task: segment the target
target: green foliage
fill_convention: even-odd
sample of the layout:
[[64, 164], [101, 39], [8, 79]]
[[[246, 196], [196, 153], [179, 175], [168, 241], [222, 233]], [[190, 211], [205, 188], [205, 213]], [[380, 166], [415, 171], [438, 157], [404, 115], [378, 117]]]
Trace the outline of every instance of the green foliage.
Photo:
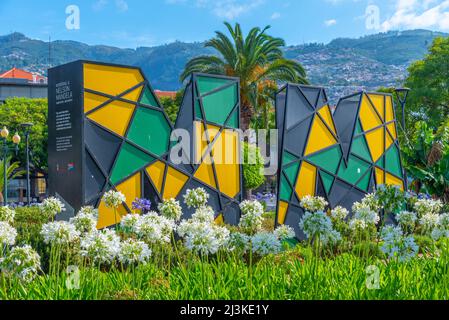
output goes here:
[[31, 155], [30, 162], [35, 168], [46, 171], [48, 166], [47, 161], [47, 147], [48, 133], [47, 120], [48, 108], [46, 99], [11, 98], [7, 100], [0, 108], [0, 124], [7, 127], [13, 133], [17, 131], [22, 136], [22, 141], [19, 147], [19, 152], [17, 158], [12, 159], [19, 161], [22, 166], [26, 163], [25, 140], [23, 130], [21, 124], [30, 122], [34, 124], [30, 133], [30, 145]]
[[400, 190], [397, 186], [387, 185], [383, 186], [379, 186], [375, 193], [375, 196], [379, 205], [384, 209], [386, 214], [398, 212], [403, 206], [405, 201], [405, 197], [404, 192]]
[[259, 148], [253, 145], [247, 144], [249, 143], [244, 143], [243, 146], [244, 161], [243, 166], [243, 172], [245, 187], [246, 189], [251, 190], [255, 189], [262, 185], [265, 181], [264, 170], [264, 160], [262, 156]]
[[[24, 174], [26, 172], [22, 170], [16, 170], [20, 167], [20, 163], [18, 162], [11, 163], [11, 157], [6, 160], [7, 179], [8, 181]], [[5, 166], [4, 160], [0, 160], [0, 190], [2, 193], [0, 196], [0, 200], [3, 201], [4, 181], [4, 164]]]
[[416, 62], [409, 67], [409, 76], [406, 82], [406, 86], [412, 88], [408, 101], [407, 109], [410, 116], [408, 120], [408, 124], [412, 124], [418, 120], [425, 120], [431, 127], [435, 128], [439, 126], [442, 119], [446, 119], [449, 115], [449, 87], [447, 84], [449, 77], [449, 38], [440, 37], [435, 39], [429, 51], [429, 54], [422, 60]]
[[263, 29], [257, 28], [252, 28], [245, 37], [238, 23], [233, 27], [228, 23], [224, 23], [231, 37], [219, 31], [216, 32], [216, 37], [206, 42], [205, 46], [216, 50], [219, 55], [205, 55], [194, 58], [188, 62], [181, 76], [183, 82], [192, 72], [200, 72], [240, 77], [242, 109], [242, 129], [249, 129], [251, 118], [254, 114], [254, 108], [260, 103], [260, 95], [264, 96], [265, 88], [276, 87], [277, 82], [307, 83], [305, 70], [297, 61], [285, 59], [282, 49], [285, 45], [285, 40], [278, 38], [274, 38], [266, 33], [270, 26]]
[[176, 95], [175, 99], [173, 99], [166, 97], [160, 98], [160, 101], [164, 108], [164, 109], [168, 116], [170, 120], [173, 124], [176, 122], [177, 117], [182, 101], [184, 93], [184, 90], [180, 90]]

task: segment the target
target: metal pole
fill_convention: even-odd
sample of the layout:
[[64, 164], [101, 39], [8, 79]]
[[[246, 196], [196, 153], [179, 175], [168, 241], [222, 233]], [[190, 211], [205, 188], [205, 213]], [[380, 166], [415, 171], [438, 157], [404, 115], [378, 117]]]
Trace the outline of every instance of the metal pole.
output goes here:
[[26, 176], [27, 184], [27, 199], [28, 207], [31, 203], [31, 192], [30, 173], [30, 159], [29, 154], [29, 131], [26, 131], [26, 162], [27, 178]]
[[4, 155], [3, 153], [4, 169], [4, 190], [3, 194], [4, 202], [4, 206], [6, 206], [8, 201], [8, 197], [7, 192], [8, 192], [7, 183], [7, 156], [8, 148], [6, 143], [6, 139], [4, 139], [3, 142], [3, 149]]

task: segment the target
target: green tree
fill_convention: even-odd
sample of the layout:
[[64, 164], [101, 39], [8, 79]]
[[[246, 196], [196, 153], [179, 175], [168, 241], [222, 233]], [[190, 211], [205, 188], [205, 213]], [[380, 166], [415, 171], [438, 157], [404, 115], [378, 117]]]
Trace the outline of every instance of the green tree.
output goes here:
[[254, 145], [245, 142], [243, 145], [243, 153], [244, 157], [243, 168], [244, 182], [245, 188], [250, 196], [251, 191], [261, 186], [266, 180], [264, 173], [264, 160], [262, 156], [259, 148]]
[[229, 23], [225, 23], [229, 33], [230, 37], [219, 31], [216, 32], [216, 37], [206, 42], [205, 46], [215, 49], [219, 55], [196, 57], [188, 62], [181, 76], [182, 82], [193, 72], [200, 72], [239, 77], [241, 88], [242, 120], [242, 129], [248, 129], [258, 103], [258, 96], [264, 92], [266, 87], [276, 87], [278, 82], [284, 82], [307, 83], [305, 70], [298, 62], [284, 58], [282, 49], [285, 45], [285, 40], [271, 36], [266, 33], [270, 26], [263, 28], [252, 28], [245, 38], [238, 23], [233, 28]]
[[30, 122], [34, 124], [30, 133], [30, 148], [31, 154], [30, 161], [33, 167], [39, 170], [46, 171], [48, 167], [47, 160], [47, 149], [48, 131], [47, 122], [48, 108], [46, 99], [13, 98], [6, 100], [5, 104], [0, 106], [0, 125], [7, 127], [13, 135], [16, 131], [22, 136], [22, 141], [19, 147], [17, 158], [14, 154], [13, 160], [19, 161], [22, 166], [26, 163], [25, 142], [23, 129], [21, 124]]
[[160, 98], [160, 101], [163, 106], [163, 107], [169, 118], [173, 124], [176, 122], [177, 117], [182, 101], [184, 93], [184, 90], [180, 90], [182, 91], [177, 92], [175, 99], [174, 99], [167, 97]]
[[449, 38], [444, 38], [440, 37], [435, 39], [429, 50], [429, 54], [422, 60], [414, 63], [409, 67], [409, 76], [405, 85], [413, 90], [410, 93], [407, 105], [407, 124], [412, 127], [417, 120], [424, 120], [433, 128], [437, 128], [443, 119], [447, 119], [449, 115]]
[[[25, 174], [25, 171], [21, 170], [18, 170], [20, 166], [20, 163], [18, 162], [11, 163], [11, 157], [6, 160], [7, 169], [6, 167], [7, 173], [7, 179], [8, 181], [15, 178]], [[0, 160], [0, 202], [4, 202], [4, 160]]]

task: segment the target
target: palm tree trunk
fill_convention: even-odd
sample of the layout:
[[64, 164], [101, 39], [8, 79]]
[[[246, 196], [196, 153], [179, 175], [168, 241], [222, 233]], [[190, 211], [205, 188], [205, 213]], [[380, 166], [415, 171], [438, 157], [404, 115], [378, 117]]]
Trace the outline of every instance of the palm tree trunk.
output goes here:
[[241, 118], [241, 129], [244, 131], [248, 130], [250, 127], [252, 116], [253, 114], [251, 106], [248, 106], [242, 105]]

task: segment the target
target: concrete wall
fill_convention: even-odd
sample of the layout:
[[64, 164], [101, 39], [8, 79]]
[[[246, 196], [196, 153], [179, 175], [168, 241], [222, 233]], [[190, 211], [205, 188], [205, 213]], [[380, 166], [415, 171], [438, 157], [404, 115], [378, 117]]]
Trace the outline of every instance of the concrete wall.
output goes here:
[[0, 103], [2, 103], [8, 98], [18, 97], [33, 98], [47, 98], [47, 85], [25, 84], [14, 84], [0, 83]]

